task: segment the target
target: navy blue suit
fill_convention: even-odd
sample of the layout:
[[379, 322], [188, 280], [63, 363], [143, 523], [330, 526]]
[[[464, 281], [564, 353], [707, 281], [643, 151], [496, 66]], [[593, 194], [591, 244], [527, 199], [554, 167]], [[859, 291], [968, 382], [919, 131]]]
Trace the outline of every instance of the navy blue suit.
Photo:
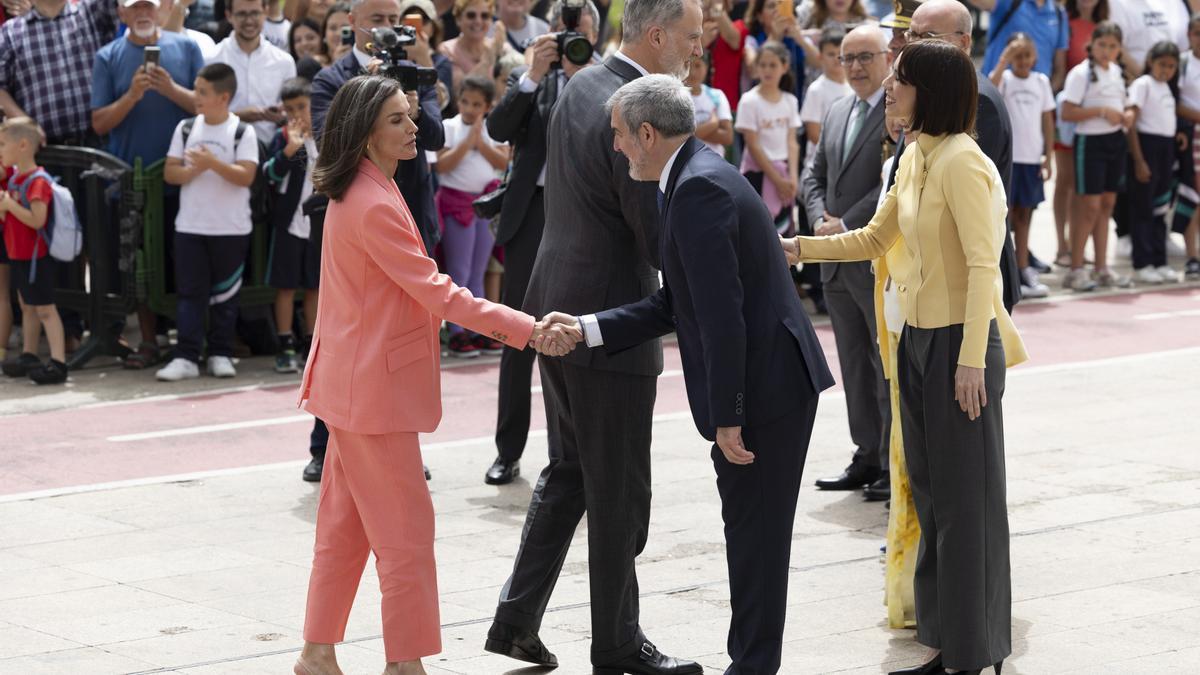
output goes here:
[[732, 609], [728, 648], [733, 662], [727, 673], [775, 673], [780, 667], [792, 529], [800, 481], [820, 391], [834, 384], [823, 353], [795, 290], [774, 226], [762, 199], [736, 169], [693, 137], [684, 144], [672, 167], [665, 194], [659, 252], [664, 280], [663, 288], [647, 298], [596, 314], [606, 352], [617, 352], [676, 330], [689, 402], [697, 429], [712, 442], [718, 427], [741, 427], [743, 443], [757, 458], [748, 466], [731, 465], [714, 443], [712, 453], [725, 523]]

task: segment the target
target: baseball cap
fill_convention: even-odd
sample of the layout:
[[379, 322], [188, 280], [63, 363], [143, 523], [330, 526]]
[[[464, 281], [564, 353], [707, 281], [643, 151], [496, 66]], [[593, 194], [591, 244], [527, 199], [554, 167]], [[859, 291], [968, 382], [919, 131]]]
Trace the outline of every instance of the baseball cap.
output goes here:
[[120, 0], [121, 6], [127, 8], [131, 7], [141, 2], [147, 2], [151, 4], [156, 7], [160, 7], [160, 0]]
[[401, 16], [407, 15], [410, 9], [416, 9], [420, 11], [429, 19], [436, 19], [439, 15], [432, 0], [403, 0], [400, 5], [400, 12]]

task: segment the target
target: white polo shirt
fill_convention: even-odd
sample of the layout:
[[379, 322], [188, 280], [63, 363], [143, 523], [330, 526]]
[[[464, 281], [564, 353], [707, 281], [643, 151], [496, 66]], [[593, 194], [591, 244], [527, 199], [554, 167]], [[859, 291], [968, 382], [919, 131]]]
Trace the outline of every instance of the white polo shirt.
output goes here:
[[[291, 55], [275, 46], [261, 36], [257, 50], [248, 54], [239, 47], [235, 36], [231, 35], [219, 43], [215, 53], [207, 59], [207, 63], [225, 63], [233, 69], [237, 78], [237, 90], [230, 104], [231, 112], [249, 108], [264, 108], [281, 105], [280, 90], [284, 81], [296, 76], [295, 63]], [[258, 138], [269, 144], [278, 127], [268, 120], [253, 123]]]

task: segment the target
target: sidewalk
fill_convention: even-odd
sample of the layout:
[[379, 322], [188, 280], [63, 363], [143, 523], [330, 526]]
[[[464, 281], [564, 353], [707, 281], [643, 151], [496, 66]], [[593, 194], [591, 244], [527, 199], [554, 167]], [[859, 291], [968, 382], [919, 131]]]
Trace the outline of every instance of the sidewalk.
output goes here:
[[[1014, 653], [1005, 673], [1195, 673], [1200, 655], [1200, 468], [1194, 412], [1200, 409], [1200, 348], [1166, 353], [1012, 370], [1005, 399], [1014, 586]], [[299, 649], [317, 489], [300, 481], [296, 464], [216, 472], [192, 480], [0, 503], [0, 674], [48, 673], [288, 673]], [[911, 632], [885, 628], [879, 548], [886, 528], [885, 511], [853, 494], [817, 493], [811, 480], [840, 470], [847, 454], [842, 396], [829, 394], [822, 401], [797, 515], [783, 674], [878, 673], [922, 659]], [[648, 547], [639, 561], [643, 627], [665, 652], [700, 659], [711, 674], [722, 672], [729, 605], [719, 506], [708, 451], [685, 413], [662, 416], [655, 426], [653, 517]], [[508, 573], [545, 440], [532, 438], [522, 480], [500, 489], [482, 485], [478, 470], [488, 444], [450, 446], [428, 453], [436, 511], [444, 652], [426, 661], [428, 672], [477, 675], [543, 672], [481, 651], [499, 588]], [[556, 673], [589, 674], [586, 539], [580, 527], [541, 633], [562, 664]], [[377, 581], [369, 564], [339, 657], [346, 674], [378, 673], [383, 665]]]

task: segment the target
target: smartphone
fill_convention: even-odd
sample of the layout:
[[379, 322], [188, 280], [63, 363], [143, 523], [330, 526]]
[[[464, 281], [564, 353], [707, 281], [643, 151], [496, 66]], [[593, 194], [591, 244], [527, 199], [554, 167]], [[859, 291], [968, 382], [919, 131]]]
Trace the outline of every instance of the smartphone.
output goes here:
[[341, 45], [355, 45], [354, 28], [348, 25], [341, 28]]
[[143, 63], [143, 69], [149, 70], [151, 65], [158, 66], [160, 61], [160, 48], [157, 46], [147, 46], [144, 48]]
[[407, 15], [403, 17], [402, 23], [413, 28], [418, 32], [423, 29], [424, 20], [422, 16], [418, 15]]
[[790, 18], [794, 17], [794, 10], [795, 8], [792, 0], [779, 0], [777, 7], [778, 12], [780, 16]]

